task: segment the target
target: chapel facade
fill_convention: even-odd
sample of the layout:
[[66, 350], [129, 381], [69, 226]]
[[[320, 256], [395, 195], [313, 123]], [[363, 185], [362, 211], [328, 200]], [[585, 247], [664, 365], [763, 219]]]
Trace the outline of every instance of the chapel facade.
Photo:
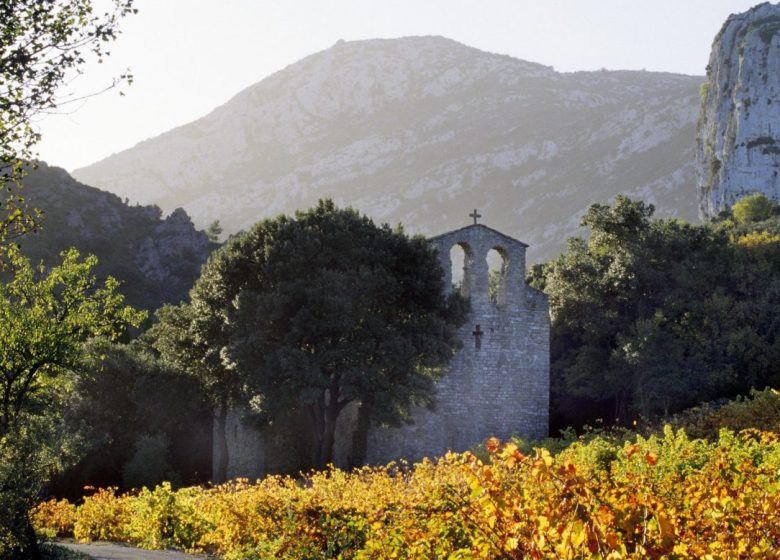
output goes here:
[[[428, 239], [437, 248], [445, 276], [445, 286], [459, 290], [471, 302], [471, 312], [458, 334], [463, 346], [450, 364], [447, 372], [438, 383], [435, 410], [420, 409], [414, 412], [415, 423], [398, 428], [369, 429], [366, 448], [366, 463], [378, 464], [401, 458], [414, 461], [426, 456], [441, 456], [448, 450], [463, 451], [491, 436], [506, 439], [513, 435], [536, 439], [548, 435], [549, 401], [549, 351], [550, 321], [546, 295], [525, 283], [525, 257], [527, 245], [477, 222], [478, 213], [474, 210], [474, 224]], [[461, 254], [463, 261], [463, 275], [454, 282], [452, 269], [453, 248]], [[490, 252], [499, 261], [491, 280], [488, 258]]]

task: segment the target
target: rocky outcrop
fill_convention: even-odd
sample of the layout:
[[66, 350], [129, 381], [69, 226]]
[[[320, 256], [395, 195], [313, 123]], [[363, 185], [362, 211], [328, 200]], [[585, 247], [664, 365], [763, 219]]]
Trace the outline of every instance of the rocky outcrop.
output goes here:
[[200, 268], [216, 245], [203, 231], [196, 230], [186, 212], [180, 208], [164, 218], [159, 207], [151, 206], [128, 205], [115, 195], [77, 182], [66, 171], [43, 163], [26, 177], [21, 193], [30, 205], [43, 210], [42, 229], [37, 233], [25, 235], [18, 240], [24, 253], [34, 261], [51, 264], [57, 260], [60, 252], [74, 246], [84, 255], [93, 254], [98, 257], [97, 274], [102, 277], [110, 275], [121, 281], [120, 290], [131, 304], [151, 311], [165, 303], [176, 303], [185, 298], [200, 273]]
[[658, 216], [676, 216], [691, 220], [697, 216], [694, 164], [695, 122], [699, 107], [698, 88], [703, 78], [654, 72], [609, 71], [560, 73], [546, 66], [478, 50], [441, 37], [412, 37], [397, 39], [342, 42], [302, 60], [253, 85], [204, 117], [73, 173], [78, 179], [143, 204], [158, 204], [167, 212], [183, 206], [200, 228], [218, 219], [229, 234], [264, 218], [313, 206], [319, 198], [332, 197], [339, 205], [351, 205], [379, 222], [403, 223], [408, 232], [432, 235], [471, 223], [466, 214], [478, 207], [486, 222], [528, 243], [530, 261], [547, 259], [563, 249], [566, 237], [577, 233], [581, 216], [591, 203], [608, 201], [620, 193], [656, 204]]
[[700, 213], [702, 217], [711, 217], [728, 208], [745, 194], [760, 192], [775, 200], [780, 200], [780, 49], [780, 4], [763, 3], [743, 13], [730, 16], [714, 39], [706, 79], [701, 88], [702, 103], [698, 126], [696, 160]]

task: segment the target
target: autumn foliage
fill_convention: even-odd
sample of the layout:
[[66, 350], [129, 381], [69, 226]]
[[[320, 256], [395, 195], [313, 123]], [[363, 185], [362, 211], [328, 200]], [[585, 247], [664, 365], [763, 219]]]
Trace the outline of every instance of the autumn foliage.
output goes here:
[[515, 444], [487, 440], [485, 461], [471, 453], [449, 454], [435, 462], [360, 469], [350, 473], [332, 469], [302, 478], [270, 477], [253, 484], [241, 479], [215, 487], [174, 490], [167, 483], [150, 490], [118, 495], [111, 489], [96, 490], [77, 507], [62, 501], [42, 503], [33, 516], [40, 531], [85, 541], [108, 539], [125, 541], [147, 548], [175, 547], [192, 551], [209, 551], [228, 559], [299, 558], [377, 559], [382, 558], [520, 559], [649, 558], [780, 558], [780, 444], [775, 433], [751, 430], [735, 433], [724, 429], [717, 440], [692, 439], [668, 426], [660, 435], [618, 443], [598, 437], [576, 443], [554, 456], [542, 447], [524, 455]]

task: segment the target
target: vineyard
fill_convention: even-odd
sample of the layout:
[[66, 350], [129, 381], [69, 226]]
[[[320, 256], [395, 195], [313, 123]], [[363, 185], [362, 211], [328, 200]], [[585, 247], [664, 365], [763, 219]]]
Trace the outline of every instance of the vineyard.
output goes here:
[[[81, 541], [102, 540], [125, 541], [145, 548], [176, 548], [214, 553], [226, 559], [305, 558], [374, 559], [449, 558], [453, 559], [520, 558], [538, 559], [621, 558], [780, 558], [780, 442], [775, 431], [724, 429], [713, 439], [694, 439], [668, 425], [654, 436], [625, 438], [602, 432], [577, 440], [556, 454], [544, 448], [523, 451], [517, 444], [488, 440], [482, 453], [449, 454], [435, 462], [361, 469], [349, 473], [331, 469], [302, 478], [270, 477], [256, 483], [240, 480], [214, 487], [173, 490], [169, 484], [120, 495], [110, 488], [96, 490], [77, 506], [62, 500], [41, 504], [33, 515], [39, 532], [48, 536], [72, 536]], [[777, 407], [777, 393], [771, 392], [759, 397]]]

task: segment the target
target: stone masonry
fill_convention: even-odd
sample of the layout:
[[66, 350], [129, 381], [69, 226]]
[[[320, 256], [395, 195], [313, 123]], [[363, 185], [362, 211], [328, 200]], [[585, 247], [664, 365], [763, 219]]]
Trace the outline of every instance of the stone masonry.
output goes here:
[[[443, 455], [447, 450], [464, 451], [491, 436], [505, 439], [513, 435], [536, 439], [548, 434], [549, 384], [549, 316], [547, 296], [525, 284], [525, 244], [477, 222], [477, 211], [471, 215], [475, 224], [429, 239], [438, 250], [447, 286], [453, 286], [451, 248], [459, 246], [463, 255], [463, 276], [457, 288], [470, 299], [471, 312], [458, 334], [463, 345], [437, 386], [436, 405], [433, 410], [419, 409], [414, 411], [414, 423], [397, 428], [361, 428], [357, 407], [347, 407], [340, 416], [333, 462], [342, 468], [364, 463], [379, 464], [398, 459], [415, 460]], [[228, 446], [230, 456], [228, 476], [259, 477], [271, 472], [295, 470], [295, 454], [290, 450], [293, 437], [245, 427], [236, 411], [230, 418]], [[492, 249], [500, 262], [493, 297], [489, 295], [489, 265], [486, 257]], [[365, 437], [355, 437], [362, 430]]]
[[[488, 227], [477, 223], [430, 239], [438, 249], [447, 287], [452, 285], [450, 250], [455, 244], [461, 247], [465, 256], [461, 292], [471, 300], [471, 314], [458, 333], [463, 346], [451, 363], [448, 371], [437, 385], [437, 404], [434, 410], [418, 409], [414, 415], [416, 423], [399, 428], [371, 429], [368, 434], [366, 457], [367, 463], [381, 463], [401, 458], [413, 461], [426, 456], [440, 456], [448, 450], [463, 451], [493, 435], [503, 439], [516, 435], [532, 438], [545, 437], [548, 431], [549, 387], [549, 314], [546, 296], [525, 284], [525, 244]], [[489, 267], [486, 257], [492, 248], [502, 256], [501, 276], [494, 302], [489, 297]]]

